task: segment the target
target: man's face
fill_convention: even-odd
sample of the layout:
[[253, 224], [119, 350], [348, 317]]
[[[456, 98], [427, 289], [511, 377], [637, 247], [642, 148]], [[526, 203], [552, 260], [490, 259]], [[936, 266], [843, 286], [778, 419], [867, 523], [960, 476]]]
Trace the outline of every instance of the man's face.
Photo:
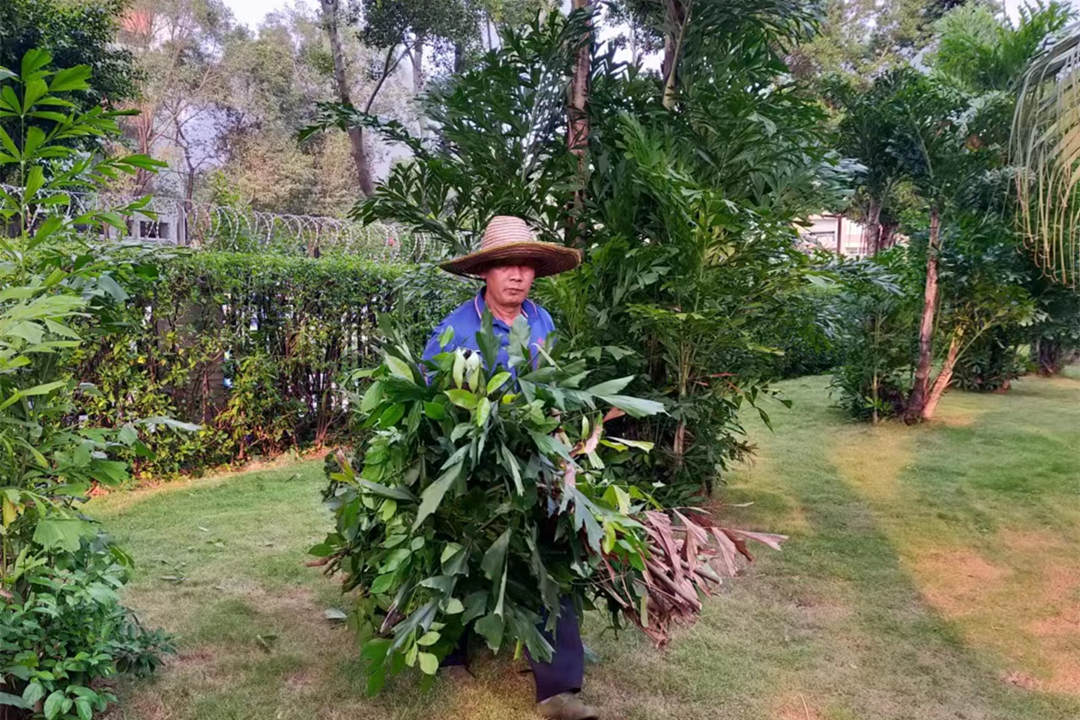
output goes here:
[[482, 275], [487, 285], [488, 300], [504, 306], [520, 305], [527, 297], [535, 276], [535, 268], [525, 265], [499, 265], [486, 269]]

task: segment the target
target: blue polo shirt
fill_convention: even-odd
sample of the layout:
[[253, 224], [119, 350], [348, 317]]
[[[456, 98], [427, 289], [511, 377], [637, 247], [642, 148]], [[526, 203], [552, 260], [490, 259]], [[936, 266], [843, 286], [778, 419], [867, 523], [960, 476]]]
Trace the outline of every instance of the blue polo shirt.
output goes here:
[[[434, 330], [424, 350], [422, 359], [430, 359], [441, 352], [453, 352], [457, 347], [479, 352], [476, 335], [481, 329], [483, 315], [486, 310], [483, 289], [475, 297], [464, 303], [448, 315]], [[544, 344], [548, 336], [555, 330], [552, 318], [546, 310], [531, 300], [526, 299], [522, 306], [522, 313], [528, 322], [530, 329], [530, 348], [535, 355], [537, 344]], [[497, 318], [493, 318], [493, 329], [500, 342], [496, 364], [503, 367], [509, 367], [508, 350], [510, 327]], [[454, 329], [453, 337], [444, 349], [439, 347], [439, 338], [448, 326]]]

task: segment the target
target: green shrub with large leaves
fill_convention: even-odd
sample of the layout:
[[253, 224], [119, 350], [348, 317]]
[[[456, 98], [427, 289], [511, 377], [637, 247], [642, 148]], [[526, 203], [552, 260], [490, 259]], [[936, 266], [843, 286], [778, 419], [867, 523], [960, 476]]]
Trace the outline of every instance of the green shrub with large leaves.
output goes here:
[[[53, 72], [47, 52], [26, 52], [18, 73], [0, 67], [0, 119], [22, 131], [14, 137], [0, 128], [0, 167], [8, 167], [19, 186], [0, 190], [0, 415], [0, 611], [0, 705], [7, 717], [86, 718], [103, 709], [112, 696], [94, 683], [125, 668], [129, 661], [141, 668], [153, 667], [153, 655], [168, 644], [163, 636], [145, 634], [114, 594], [125, 578], [131, 560], [77, 509], [93, 483], [115, 484], [127, 478], [127, 464], [114, 458], [119, 447], [142, 452], [135, 421], [107, 430], [83, 425], [75, 398], [77, 380], [69, 373], [71, 355], [126, 296], [115, 276], [137, 271], [124, 252], [88, 241], [106, 227], [124, 228], [124, 217], [142, 204], [80, 214], [68, 213], [72, 192], [97, 190], [120, 174], [156, 167], [147, 157], [106, 158], [94, 150], [106, 136], [117, 133], [116, 114], [97, 108], [81, 113], [62, 94], [86, 89], [90, 70], [83, 66]], [[144, 423], [169, 424], [164, 418], [148, 418]], [[77, 150], [69, 140], [80, 137]]]
[[[498, 343], [488, 314], [477, 338], [480, 354], [455, 349], [419, 364], [403, 343], [388, 348], [364, 393], [353, 400], [369, 434], [354, 463], [340, 451], [327, 461], [332, 482], [326, 495], [336, 517], [336, 530], [311, 551], [329, 571], [344, 574], [344, 590], [358, 590], [354, 620], [367, 640], [362, 654], [368, 661], [369, 690], [378, 691], [387, 675], [415, 666], [429, 678], [470, 628], [495, 652], [509, 648], [546, 661], [553, 651], [540, 627], [554, 628], [562, 598], [571, 597], [576, 611], [596, 607], [607, 611], [616, 627], [629, 621], [663, 644], [671, 623], [691, 619], [701, 610], [699, 595], [733, 573], [748, 538], [776, 546], [780, 537], [719, 528], [703, 510], [667, 511], [653, 499], [659, 483], [634, 484], [626, 467], [634, 455], [650, 451], [652, 444], [605, 435], [605, 423], [625, 414], [639, 418], [663, 412], [661, 403], [622, 394], [632, 376], [593, 382], [592, 376], [610, 374], [610, 362], [590, 368], [587, 359], [530, 354], [528, 323], [520, 317], [509, 333], [509, 367], [496, 366]], [[440, 339], [445, 348], [452, 329]]]

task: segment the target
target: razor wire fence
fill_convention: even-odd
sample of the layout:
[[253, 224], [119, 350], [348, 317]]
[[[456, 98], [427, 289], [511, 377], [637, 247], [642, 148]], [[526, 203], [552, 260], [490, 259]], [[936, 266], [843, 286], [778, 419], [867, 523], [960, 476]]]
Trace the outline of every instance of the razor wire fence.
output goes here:
[[[125, 218], [125, 230], [109, 227], [102, 232], [113, 239], [126, 239], [203, 249], [243, 252], [268, 252], [315, 257], [326, 254], [346, 254], [376, 261], [417, 262], [437, 259], [439, 246], [423, 235], [386, 223], [363, 224], [351, 220], [319, 215], [277, 213], [162, 196], [150, 196], [148, 202], [138, 211]], [[49, 207], [47, 212], [55, 212], [59, 208], [71, 219], [90, 212], [125, 206], [140, 198], [119, 193], [99, 192], [72, 192], [66, 203]], [[21, 188], [0, 184], [0, 188], [11, 194], [21, 193]], [[34, 212], [43, 212], [46, 208], [38, 207]]]

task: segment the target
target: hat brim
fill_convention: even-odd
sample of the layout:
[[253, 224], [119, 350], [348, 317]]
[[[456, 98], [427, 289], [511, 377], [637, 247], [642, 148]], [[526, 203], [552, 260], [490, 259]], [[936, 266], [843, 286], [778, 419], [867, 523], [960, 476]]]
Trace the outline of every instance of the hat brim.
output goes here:
[[550, 276], [573, 269], [582, 262], [582, 254], [580, 250], [551, 243], [535, 241], [523, 241], [500, 245], [496, 247], [478, 251], [445, 262], [439, 265], [445, 271], [460, 275], [475, 277], [486, 268], [494, 265], [514, 263], [529, 265], [535, 269], [537, 277]]

